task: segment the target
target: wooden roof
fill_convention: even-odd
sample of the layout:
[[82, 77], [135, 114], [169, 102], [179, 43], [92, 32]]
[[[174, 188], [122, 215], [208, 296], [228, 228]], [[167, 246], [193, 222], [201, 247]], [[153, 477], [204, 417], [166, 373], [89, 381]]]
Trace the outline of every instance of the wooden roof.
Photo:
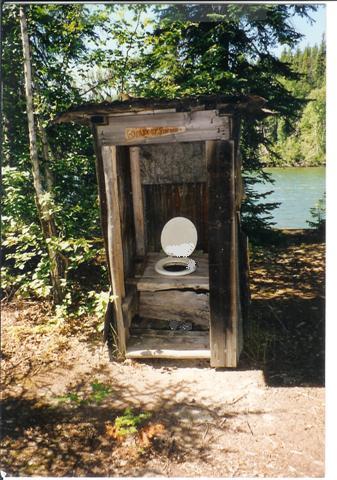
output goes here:
[[202, 95], [204, 96], [184, 97], [175, 99], [153, 98], [130, 98], [125, 101], [117, 100], [112, 102], [92, 103], [88, 103], [72, 107], [66, 111], [58, 114], [53, 121], [53, 123], [75, 122], [78, 123], [89, 124], [92, 118], [96, 116], [101, 116], [133, 114], [151, 112], [155, 113], [162, 110], [170, 110], [178, 112], [185, 112], [199, 110], [210, 110], [219, 109], [224, 114], [246, 113], [258, 117], [263, 117], [273, 113], [265, 107], [267, 100], [262, 97], [250, 95], [251, 96], [235, 95], [231, 96], [225, 95]]

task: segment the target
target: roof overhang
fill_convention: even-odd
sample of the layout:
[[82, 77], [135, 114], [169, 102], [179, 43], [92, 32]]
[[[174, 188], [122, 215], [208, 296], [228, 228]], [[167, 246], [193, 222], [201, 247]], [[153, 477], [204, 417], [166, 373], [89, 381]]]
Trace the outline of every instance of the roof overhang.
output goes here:
[[219, 110], [220, 114], [227, 115], [244, 114], [253, 116], [257, 118], [261, 118], [274, 113], [266, 108], [267, 100], [262, 97], [250, 95], [251, 96], [235, 95], [231, 96], [225, 95], [202, 95], [204, 96], [186, 97], [175, 99], [151, 98], [130, 98], [125, 101], [118, 100], [113, 102], [93, 103], [88, 103], [72, 107], [56, 116], [52, 123], [56, 124], [61, 123], [72, 122], [89, 125], [96, 118], [100, 117], [159, 113], [164, 111], [169, 112], [185, 112], [201, 110]]

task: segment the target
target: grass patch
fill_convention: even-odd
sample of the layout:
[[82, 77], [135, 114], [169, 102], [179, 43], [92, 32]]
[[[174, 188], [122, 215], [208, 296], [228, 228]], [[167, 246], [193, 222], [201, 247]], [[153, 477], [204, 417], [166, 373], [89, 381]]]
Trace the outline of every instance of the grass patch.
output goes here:
[[69, 392], [62, 396], [57, 397], [57, 403], [72, 403], [78, 406], [81, 406], [101, 403], [104, 400], [112, 393], [112, 391], [109, 386], [106, 385], [95, 380], [95, 381], [91, 383], [91, 391], [89, 395], [85, 396], [81, 395], [76, 392]]

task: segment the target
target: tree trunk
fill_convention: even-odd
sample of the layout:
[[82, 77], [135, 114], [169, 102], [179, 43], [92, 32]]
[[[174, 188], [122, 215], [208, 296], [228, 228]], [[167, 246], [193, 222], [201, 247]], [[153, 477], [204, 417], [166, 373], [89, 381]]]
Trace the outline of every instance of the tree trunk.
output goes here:
[[51, 151], [46, 132], [39, 118], [38, 117], [37, 121], [42, 147], [42, 153], [44, 165], [44, 174], [46, 182], [46, 187], [49, 192], [53, 192], [54, 184], [54, 177], [49, 167], [50, 163], [50, 151]]
[[33, 180], [37, 207], [41, 224], [43, 234], [47, 244], [50, 263], [50, 272], [53, 290], [53, 295], [54, 303], [61, 303], [63, 296], [61, 282], [64, 272], [64, 268], [62, 259], [50, 241], [57, 236], [57, 230], [53, 216], [49, 211], [49, 207], [47, 203], [46, 192], [43, 187], [43, 177], [41, 171], [38, 155], [35, 124], [34, 119], [33, 97], [30, 47], [27, 29], [27, 22], [23, 7], [20, 5], [19, 12], [24, 62], [24, 72], [28, 123], [30, 156], [32, 165]]

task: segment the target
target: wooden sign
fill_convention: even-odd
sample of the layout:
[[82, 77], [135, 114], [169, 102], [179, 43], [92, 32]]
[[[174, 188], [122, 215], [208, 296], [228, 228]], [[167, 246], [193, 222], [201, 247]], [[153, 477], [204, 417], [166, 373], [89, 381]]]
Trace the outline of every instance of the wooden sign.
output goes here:
[[206, 111], [178, 112], [130, 115], [110, 116], [108, 125], [97, 125], [97, 135], [102, 145], [124, 145], [128, 146], [137, 145], [170, 143], [202, 141], [219, 139], [224, 140], [228, 140], [231, 135], [231, 126], [229, 116], [220, 116], [216, 110], [207, 110]]
[[125, 139], [131, 141], [137, 139], [149, 137], [157, 137], [161, 136], [170, 135], [177, 133], [185, 132], [186, 128], [184, 127], [178, 127], [170, 126], [166, 127], [160, 126], [155, 127], [151, 127], [131, 128], [125, 128]]

